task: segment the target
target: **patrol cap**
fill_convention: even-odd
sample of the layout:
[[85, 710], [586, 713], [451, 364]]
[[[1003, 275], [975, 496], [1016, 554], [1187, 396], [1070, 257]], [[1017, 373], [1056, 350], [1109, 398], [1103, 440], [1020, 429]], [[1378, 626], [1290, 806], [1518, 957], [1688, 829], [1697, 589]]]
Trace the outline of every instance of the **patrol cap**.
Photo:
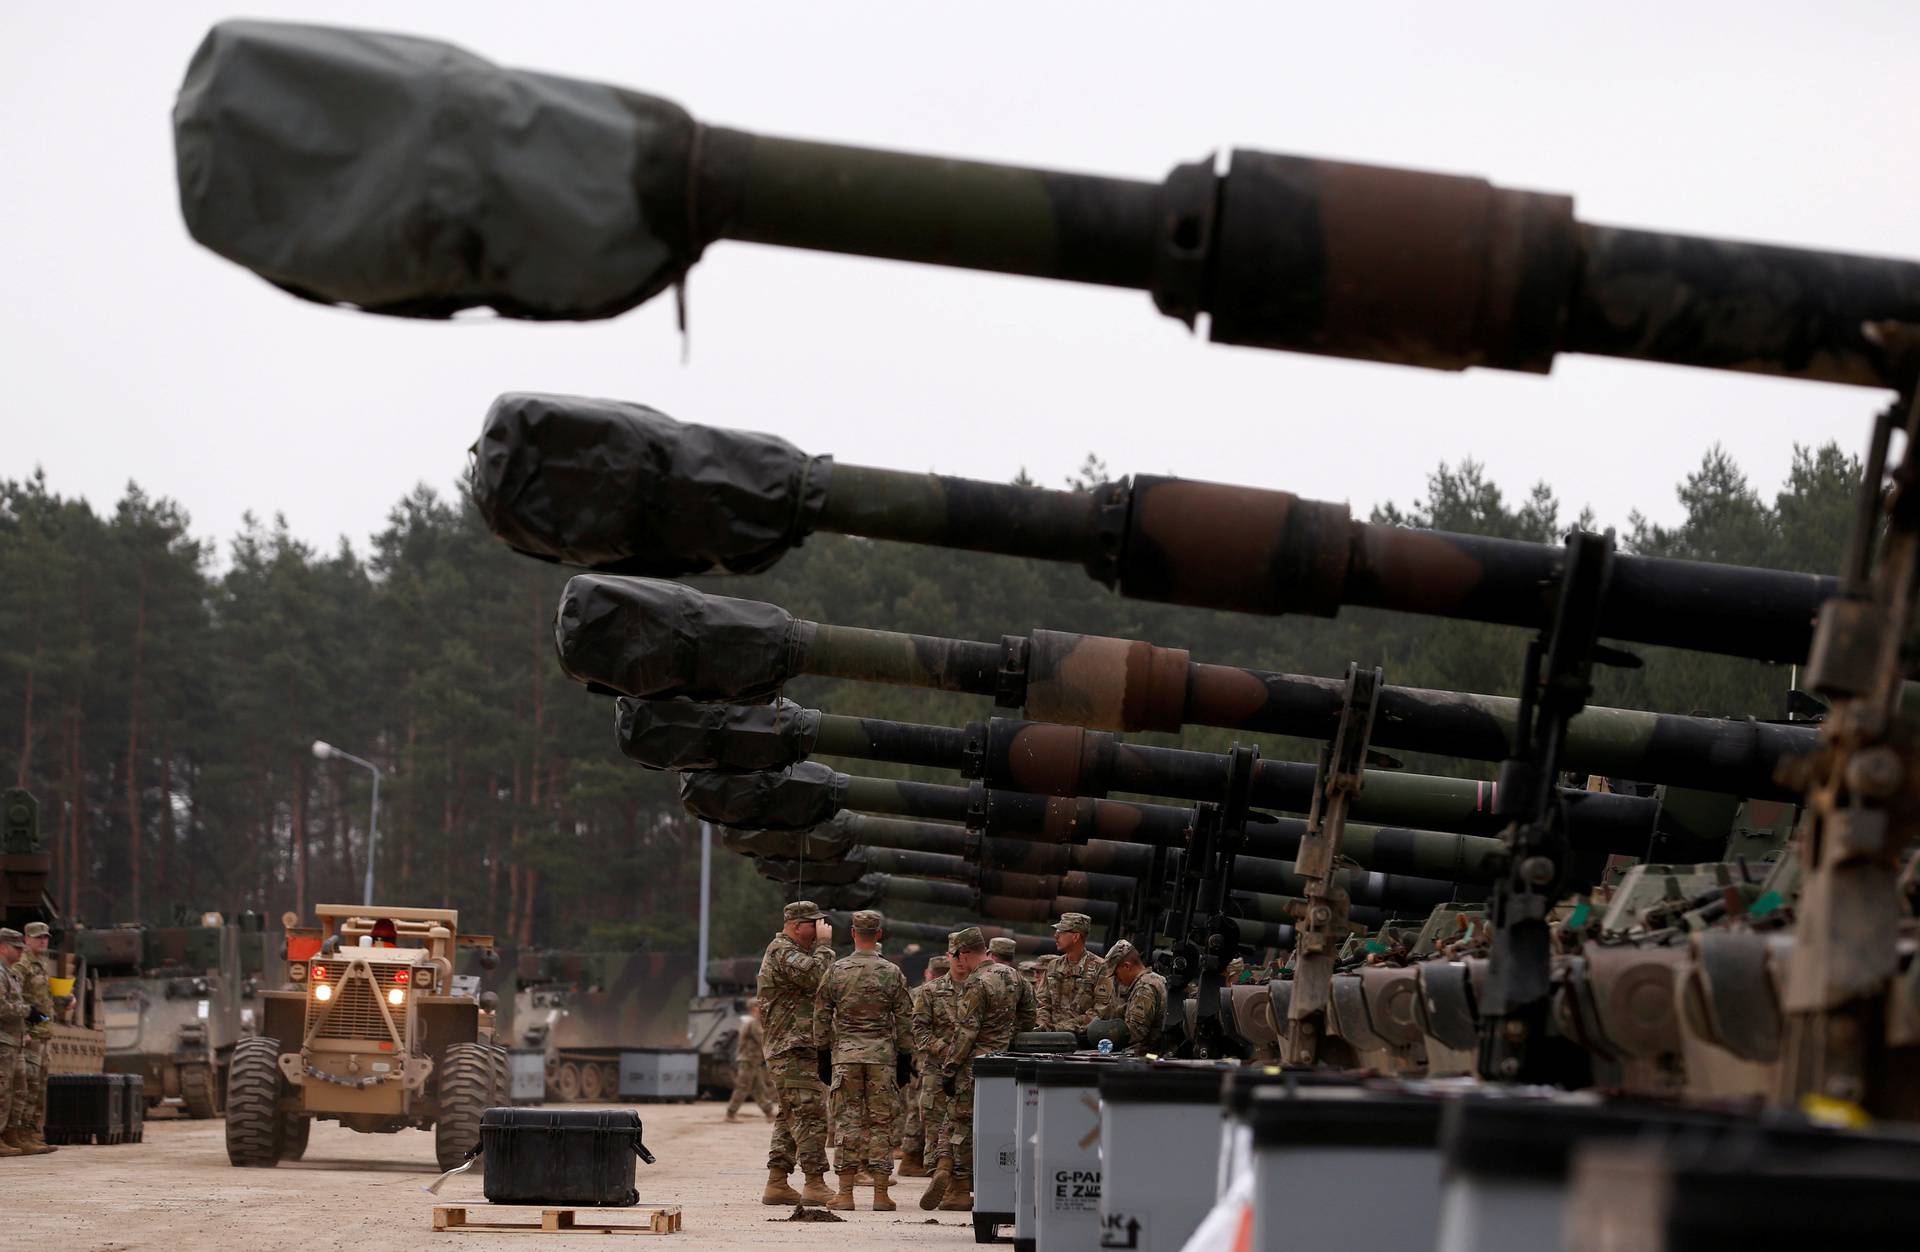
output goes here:
[[1115, 943], [1108, 950], [1105, 957], [1105, 962], [1109, 968], [1120, 966], [1129, 959], [1141, 959], [1136, 948], [1128, 941], [1123, 939]]
[[936, 973], [942, 973], [951, 969], [951, 959], [945, 955], [937, 955], [930, 958], [927, 966]]
[[979, 927], [968, 927], [949, 935], [949, 952], [955, 954], [986, 949], [986, 940]]
[[1054, 924], [1053, 928], [1056, 932], [1069, 931], [1085, 934], [1090, 933], [1092, 926], [1092, 920], [1089, 915], [1077, 912], [1065, 912], [1061, 916], [1059, 921]]
[[25, 938], [42, 937], [49, 937], [51, 933], [50, 927], [46, 922], [34, 921], [26, 924], [22, 931]]
[[1039, 960], [1027, 960], [1019, 963], [1018, 969], [1024, 973], [1029, 973], [1038, 971], [1041, 967]]
[[1017, 943], [1012, 937], [1000, 936], [988, 940], [988, 949], [991, 954], [998, 957], [1011, 957], [1017, 952]]
[[884, 920], [882, 913], [876, 910], [860, 910], [853, 913], [851, 919], [852, 929], [863, 932], [876, 932], [882, 928]]
[[0, 944], [10, 944], [18, 946], [24, 945], [24, 937], [20, 931], [12, 928], [0, 928]]
[[825, 920], [826, 914], [813, 902], [806, 899], [786, 904], [783, 910], [783, 920], [789, 922], [811, 920]]

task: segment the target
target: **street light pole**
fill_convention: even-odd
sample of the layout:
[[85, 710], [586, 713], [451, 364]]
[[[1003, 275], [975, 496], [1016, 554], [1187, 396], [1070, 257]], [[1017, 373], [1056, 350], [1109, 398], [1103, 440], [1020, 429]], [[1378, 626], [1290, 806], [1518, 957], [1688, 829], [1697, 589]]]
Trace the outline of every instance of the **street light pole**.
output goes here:
[[377, 848], [377, 829], [379, 806], [379, 793], [382, 771], [372, 762], [342, 750], [323, 741], [316, 740], [312, 746], [313, 755], [320, 760], [338, 758], [360, 766], [370, 771], [373, 777], [372, 798], [363, 905], [373, 905], [374, 871]]

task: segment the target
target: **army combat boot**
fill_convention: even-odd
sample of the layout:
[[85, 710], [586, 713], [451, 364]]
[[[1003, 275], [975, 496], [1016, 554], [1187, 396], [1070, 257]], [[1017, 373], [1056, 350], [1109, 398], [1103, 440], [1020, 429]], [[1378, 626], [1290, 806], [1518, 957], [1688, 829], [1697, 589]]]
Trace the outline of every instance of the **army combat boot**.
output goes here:
[[942, 1155], [938, 1159], [928, 1187], [919, 1199], [919, 1206], [924, 1210], [933, 1210], [944, 1196], [952, 1180], [953, 1163], [950, 1156]]
[[766, 1205], [799, 1205], [803, 1203], [802, 1195], [791, 1188], [786, 1174], [777, 1168], [770, 1167], [768, 1181], [761, 1202]]
[[929, 1172], [925, 1163], [922, 1147], [904, 1151], [897, 1172], [902, 1177], [926, 1177]]
[[800, 1193], [803, 1203], [817, 1205], [827, 1205], [832, 1199], [834, 1194], [824, 1182], [824, 1172], [806, 1174], [804, 1184]]
[[889, 1192], [891, 1181], [891, 1176], [876, 1176], [873, 1186], [873, 1197], [872, 1210], [878, 1212], [888, 1212], [895, 1211], [897, 1207], [890, 1197]]
[[941, 1211], [970, 1211], [973, 1206], [973, 1200], [970, 1177], [955, 1176], [952, 1180], [938, 1206]]
[[5, 1134], [2, 1141], [24, 1155], [44, 1154], [56, 1151], [55, 1147], [38, 1142], [35, 1132], [29, 1129], [10, 1129]]
[[16, 1147], [9, 1143], [4, 1135], [0, 1135], [0, 1158], [11, 1157], [30, 1154]]
[[838, 1174], [839, 1182], [839, 1190], [826, 1203], [825, 1207], [832, 1210], [849, 1211], [856, 1209], [855, 1182], [857, 1174], [849, 1170], [844, 1170]]

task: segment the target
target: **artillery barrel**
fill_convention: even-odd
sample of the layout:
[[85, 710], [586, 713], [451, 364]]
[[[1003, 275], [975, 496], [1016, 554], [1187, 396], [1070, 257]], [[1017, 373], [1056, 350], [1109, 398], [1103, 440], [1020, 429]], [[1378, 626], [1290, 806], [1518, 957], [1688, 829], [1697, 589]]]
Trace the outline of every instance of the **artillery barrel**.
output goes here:
[[[1328, 740], [1337, 725], [1340, 683], [1330, 679], [1191, 661], [1185, 651], [1132, 640], [1040, 630], [994, 643], [813, 623], [766, 603], [709, 595], [677, 583], [587, 573], [569, 580], [555, 621], [556, 645], [566, 672], [594, 687], [638, 697], [729, 701], [770, 699], [794, 677], [806, 675], [980, 694], [1049, 726], [1014, 721], [993, 723], [985, 742], [970, 744], [967, 730], [824, 716], [783, 704], [776, 713], [625, 709], [616, 716], [624, 750], [645, 764], [695, 768], [733, 742], [727, 766], [771, 768], [814, 751], [950, 768], [973, 750], [986, 756], [981, 772], [1030, 790], [1047, 784], [1022, 779], [1075, 776], [1083, 790], [1128, 790], [1212, 799], [1221, 778], [1218, 757], [1134, 746], [1079, 731], [1176, 731], [1190, 724]], [[1818, 748], [1814, 727], [1588, 707], [1570, 721], [1562, 759], [1566, 769], [1757, 798], [1793, 798], [1772, 776], [1780, 760]], [[1384, 686], [1371, 742], [1378, 747], [1495, 761], [1511, 756], [1519, 703], [1512, 698]]]
[[[1193, 819], [1192, 810], [1144, 803], [1001, 793], [975, 785], [966, 788], [847, 776], [810, 762], [777, 774], [686, 773], [681, 776], [681, 800], [692, 814], [725, 825], [797, 830], [826, 821], [845, 808], [982, 824], [989, 835], [1033, 838], [1043, 843], [1074, 844], [1086, 839], [1174, 848], [1184, 847]], [[1503, 845], [1499, 839], [1380, 828], [1351, 822], [1343, 835], [1343, 853], [1372, 872], [1368, 886], [1352, 888], [1411, 903], [1452, 898], [1457, 882], [1487, 882], [1495, 876]], [[1289, 858], [1299, 847], [1306, 823], [1252, 813], [1246, 828], [1246, 852], [1235, 864], [1268, 859], [1273, 874], [1295, 875]], [[959, 857], [915, 851], [915, 855], [960, 865]]]
[[[955, 853], [928, 851], [923, 846], [895, 847], [858, 842], [840, 858], [845, 863], [872, 871], [967, 883], [987, 894], [1037, 897], [1075, 895], [1122, 901], [1141, 886], [1143, 877], [1069, 868], [1047, 870], [1006, 850], [1020, 841], [996, 839], [998, 860], [990, 863], [983, 848]], [[1492, 862], [1500, 846], [1498, 840], [1448, 840], [1456, 854], [1466, 851], [1473, 862], [1453, 867], [1463, 870], [1463, 881], [1372, 870], [1340, 871], [1334, 877], [1355, 903], [1424, 912], [1440, 902], [1484, 899], [1484, 889], [1473, 885], [1490, 881], [1495, 876]], [[1259, 855], [1237, 855], [1230, 886], [1237, 891], [1302, 895], [1306, 886], [1291, 860]], [[1285, 831], [1279, 838], [1259, 840], [1262, 852], [1296, 847], [1306, 824], [1280, 822]], [[1375, 831], [1363, 828], [1348, 855], [1363, 866], [1375, 848]], [[1027, 844], [1043, 855], [1055, 845]]]
[[[475, 447], [474, 495], [481, 514], [499, 537], [524, 553], [610, 571], [671, 577], [718, 566], [734, 572], [766, 568], [813, 530], [1070, 563], [1130, 598], [1251, 613], [1332, 616], [1347, 605], [1537, 629], [1550, 625], [1565, 569], [1566, 547], [1356, 521], [1346, 505], [1307, 500], [1286, 492], [1152, 476], [1068, 491], [839, 464], [770, 436], [683, 425], [641, 405], [514, 392], [494, 401]], [[1599, 619], [1602, 637], [1781, 662], [1806, 660], [1816, 610], [1839, 586], [1832, 577], [1621, 553], [1614, 556]]]
[[477, 305], [527, 319], [613, 317], [675, 284], [715, 240], [728, 239], [1149, 291], [1159, 310], [1191, 325], [1204, 313], [1213, 341], [1454, 370], [1476, 366], [1542, 372], [1564, 351], [1867, 385], [1890, 386], [1892, 369], [1865, 329], [1877, 320], [1920, 321], [1920, 267], [1910, 262], [1598, 225], [1576, 220], [1571, 197], [1497, 187], [1482, 179], [1241, 150], [1175, 167], [1160, 183], [780, 138], [699, 124], [678, 104], [622, 88], [503, 68], [438, 41], [309, 26], [236, 20], [215, 25], [191, 63], [174, 112], [180, 204], [193, 237], [303, 297], [374, 311], [443, 317]]
[[[996, 718], [960, 729], [821, 713], [784, 701], [764, 706], [717, 706], [681, 701], [647, 701], [624, 697], [617, 701], [617, 734], [624, 753], [653, 769], [748, 771], [780, 768], [820, 754], [955, 770], [996, 790], [1100, 798], [1112, 791], [1208, 801], [1224, 794], [1228, 760], [1219, 754], [1131, 745], [1111, 734], [1058, 725]], [[1473, 834], [1499, 833], [1493, 783], [1370, 769], [1352, 812], [1361, 821]], [[1639, 856], [1654, 836], [1660, 806], [1650, 798], [1560, 789], [1576, 844], [1582, 847]], [[1262, 758], [1256, 765], [1250, 802], [1266, 808], [1305, 813], [1311, 807], [1317, 772], [1309, 764]]]
[[[1119, 918], [1119, 910], [1112, 902], [1059, 895], [1049, 900], [978, 893], [958, 883], [876, 873], [863, 876], [857, 885], [865, 897], [948, 907], [1002, 921], [1032, 923], [1053, 921], [1065, 910], [1086, 913], [1097, 925], [1108, 926]], [[1242, 943], [1250, 947], [1292, 947], [1292, 908], [1298, 901], [1293, 897], [1251, 892], [1233, 892], [1233, 903], [1248, 910], [1240, 914]], [[1357, 924], [1379, 926], [1387, 915], [1373, 906], [1355, 905], [1349, 912]], [[824, 886], [819, 893], [828, 896], [837, 888]]]

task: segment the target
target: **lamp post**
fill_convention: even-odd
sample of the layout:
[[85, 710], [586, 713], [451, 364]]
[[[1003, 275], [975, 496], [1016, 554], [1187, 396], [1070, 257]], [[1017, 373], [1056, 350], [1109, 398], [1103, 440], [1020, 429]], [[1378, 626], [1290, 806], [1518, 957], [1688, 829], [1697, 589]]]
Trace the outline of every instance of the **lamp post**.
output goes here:
[[379, 790], [382, 773], [378, 766], [369, 761], [317, 739], [312, 746], [313, 755], [321, 761], [338, 758], [366, 768], [373, 774], [371, 811], [363, 903], [368, 906], [373, 903], [375, 857], [377, 848], [377, 831]]

